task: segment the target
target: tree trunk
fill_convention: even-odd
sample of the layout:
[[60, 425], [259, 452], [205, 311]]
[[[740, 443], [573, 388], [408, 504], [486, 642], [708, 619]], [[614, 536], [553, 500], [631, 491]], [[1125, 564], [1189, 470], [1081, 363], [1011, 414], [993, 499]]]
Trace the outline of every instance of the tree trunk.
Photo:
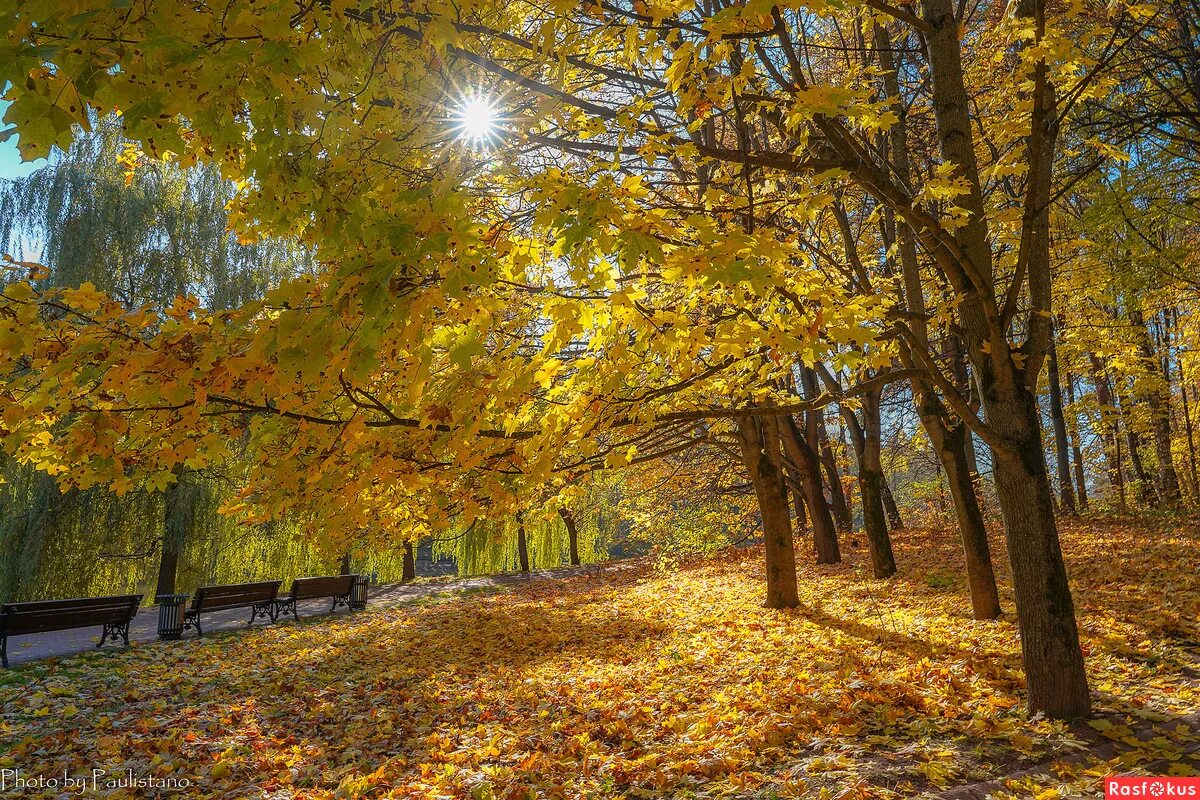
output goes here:
[[904, 526], [903, 519], [889, 483], [885, 478], [882, 482], [882, 498], [888, 521], [890, 528], [894, 530], [903, 530]]
[[[844, 534], [849, 533], [853, 530], [853, 522], [830, 442], [822, 408], [806, 412], [806, 438], [811, 448], [819, 453], [820, 463], [825, 473], [829, 487], [829, 503], [838, 531]], [[801, 370], [805, 397], [811, 400], [816, 398], [819, 393], [815, 371], [806, 367]]]
[[1064, 412], [1057, 354], [1057, 349], [1052, 339], [1049, 347], [1048, 358], [1048, 376], [1051, 417], [1053, 427], [1060, 505], [1064, 513], [1072, 515], [1076, 513], [1076, 507], [1069, 461], [1069, 446], [1067, 438], [1067, 428]]
[[1145, 468], [1141, 455], [1141, 436], [1127, 425], [1127, 443], [1130, 453], [1130, 459], [1135, 476], [1139, 483], [1139, 493], [1141, 504], [1149, 506], [1158, 506], [1158, 496]]
[[[970, 114], [971, 102], [964, 85], [960, 23], [951, 0], [922, 0], [921, 13], [929, 28], [924, 39], [930, 67], [931, 96], [940, 152], [965, 181], [970, 190], [955, 201], [968, 212], [967, 222], [954, 231], [956, 254], [944, 249], [936, 252], [963, 296], [955, 311], [974, 367], [987, 422], [979, 423], [992, 445], [996, 488], [1002, 511], [1015, 592], [1030, 709], [1058, 719], [1089, 714], [1090, 699], [1071, 595], [1053, 511], [1053, 496], [1046, 469], [1035, 389], [1049, 335], [1050, 289], [1049, 216], [1057, 122], [1055, 92], [1044, 57], [1034, 63], [1031, 77], [1031, 114], [1027, 147], [1028, 174], [1017, 262], [1025, 269], [1028, 301], [1022, 359], [1015, 359], [997, 301], [988, 220], [974, 146]], [[1016, 0], [1011, 12], [1033, 27], [1035, 44], [1044, 37], [1044, 6], [1042, 0]]]
[[173, 532], [169, 529], [164, 529], [156, 589], [156, 595], [168, 595], [175, 594], [179, 556], [179, 544], [176, 540]]
[[523, 514], [517, 514], [517, 541], [519, 565], [520, 572], [527, 573], [530, 571], [530, 566], [526, 531]]
[[994, 470], [998, 496], [1005, 521], [1005, 530], [1016, 598], [1030, 708], [1056, 718], [1072, 718], [1090, 714], [1090, 699], [1071, 594], [1053, 511], [1053, 500], [1043, 453], [1036, 398], [1025, 386], [1016, 386], [1011, 396], [984, 393], [989, 422], [1018, 447], [1016, 453], [994, 449]]
[[889, 578], [897, 572], [882, 500], [883, 473], [880, 469], [865, 465], [860, 468], [859, 483], [864, 515], [864, 531], [867, 537], [872, 561], [873, 575], [877, 578]]
[[1171, 420], [1169, 378], [1169, 370], [1160, 370], [1147, 325], [1140, 310], [1134, 309], [1129, 311], [1128, 316], [1138, 335], [1143, 365], [1150, 378], [1150, 388], [1146, 395], [1151, 415], [1151, 430], [1157, 462], [1156, 488], [1162, 501], [1169, 506], [1177, 506], [1181, 501], [1180, 487], [1177, 473], [1174, 466], [1171, 445]]
[[1117, 492], [1119, 507], [1123, 512], [1127, 505], [1121, 459], [1119, 434], [1116, 423], [1110, 425], [1110, 420], [1116, 420], [1115, 409], [1102, 363], [1095, 354], [1089, 353], [1090, 372], [1099, 408], [1099, 423], [1110, 490]]
[[340, 575], [347, 575], [351, 574], [351, 556], [349, 551], [345, 551], [340, 558]]
[[936, 394], [922, 381], [913, 381], [914, 401], [921, 421], [938, 455], [939, 464], [946, 474], [962, 543], [974, 618], [979, 619], [995, 619], [1001, 612], [987, 532], [978, 498], [974, 469], [967, 445], [971, 440], [971, 433], [961, 421], [951, 421]]
[[[976, 466], [972, 437], [962, 421], [952, 422], [937, 394], [925, 380], [912, 380], [913, 401], [920, 419], [938, 455], [940, 465], [947, 475], [962, 542], [974, 616], [978, 619], [993, 619], [1001, 614], [988, 539], [974, 481]], [[905, 107], [900, 98], [897, 61], [904, 57], [902, 52], [893, 55], [891, 43], [883, 27], [876, 25], [875, 35], [887, 96], [891, 97], [899, 121], [888, 130], [894, 168], [905, 183], [910, 177]], [[894, 236], [898, 243], [905, 302], [912, 315], [911, 327], [918, 347], [929, 348], [924, 292], [913, 231], [907, 226], [898, 226]], [[961, 358], [956, 358], [955, 378], [961, 383], [966, 368]], [[907, 362], [912, 363], [912, 353], [905, 352]], [[956, 346], [956, 355], [962, 349]]]
[[820, 461], [819, 457], [799, 428], [794, 418], [790, 416], [784, 419], [782, 427], [783, 439], [788, 455], [800, 477], [801, 486], [808, 515], [813, 531], [813, 540], [817, 564], [829, 564], [840, 563], [840, 551], [835, 524], [828, 504], [825, 499], [820, 472]]
[[843, 408], [843, 413], [858, 459], [858, 479], [862, 506], [864, 530], [872, 560], [873, 574], [875, 578], [887, 578], [895, 574], [896, 567], [883, 504], [883, 475], [880, 456], [881, 442], [880, 397], [879, 389], [861, 395], [863, 421], [859, 423], [852, 410]]
[[402, 583], [410, 583], [415, 580], [416, 575], [415, 568], [415, 545], [410, 541], [405, 541], [402, 568]]
[[978, 482], [981, 481], [978, 459], [974, 437], [968, 428], [964, 441], [964, 448], [966, 452], [967, 462], [972, 480], [977, 482], [976, 489], [977, 496], [981, 509], [983, 506], [983, 499], [978, 497]]
[[1124, 412], [1127, 403], [1120, 392], [1116, 390], [1115, 395], [1118, 410], [1125, 423], [1126, 438], [1132, 470], [1137, 483], [1138, 500], [1141, 505], [1147, 507], [1158, 507], [1158, 496], [1154, 485], [1145, 469], [1144, 463], [1141, 457], [1141, 438], [1139, 433], [1135, 430]]
[[1193, 502], [1200, 502], [1200, 481], [1197, 470], [1197, 456], [1193, 425], [1188, 397], [1188, 387], [1181, 358], [1177, 362], [1179, 373], [1183, 415], [1185, 426], [1186, 439], [1188, 446], [1188, 462]]
[[1118, 480], [1120, 510], [1125, 511], [1127, 507], [1127, 499], [1125, 491], [1124, 470], [1124, 464], [1122, 454], [1120, 436], [1114, 433], [1115, 472]]
[[769, 608], [793, 608], [799, 605], [791, 524], [780, 446], [780, 435], [777, 416], [743, 417], [738, 419], [738, 436], [744, 461], [757, 497], [762, 521], [766, 570], [766, 599], [764, 605]]
[[182, 470], [176, 469], [174, 482], [164, 490], [163, 536], [161, 542], [160, 561], [156, 586], [156, 595], [170, 595], [176, 593], [179, 557], [192, 527], [196, 488], [185, 482]]
[[802, 479], [797, 469], [791, 468], [789, 472], [790, 482], [790, 495], [792, 499], [796, 531], [805, 531], [808, 527], [807, 517]]
[[962, 423], [949, 426], [939, 423], [939, 432], [935, 444], [940, 463], [946, 473], [960, 534], [972, 604], [973, 616], [977, 619], [994, 619], [1002, 614], [990, 551], [990, 545], [982, 513], [978, 503], [974, 478], [967, 456], [965, 442], [971, 435]]
[[818, 440], [820, 444], [821, 462], [829, 487], [831, 508], [838, 528], [843, 533], [853, 532], [853, 520], [845, 490], [842, 483], [822, 412], [809, 413], [817, 419]]
[[1078, 415], [1075, 410], [1074, 376], [1068, 371], [1065, 375], [1065, 381], [1067, 404], [1070, 410], [1070, 423], [1068, 427], [1076, 485], [1076, 494], [1078, 502], [1078, 509], [1080, 513], [1087, 513], [1089, 509], [1089, 499], [1086, 484], [1086, 478], [1081, 449], [1081, 431], [1079, 425]]
[[564, 523], [568, 535], [569, 547], [569, 558], [571, 566], [580, 566], [580, 560], [578, 546], [578, 535], [576, 522], [571, 511], [564, 507], [560, 507], [558, 512]]

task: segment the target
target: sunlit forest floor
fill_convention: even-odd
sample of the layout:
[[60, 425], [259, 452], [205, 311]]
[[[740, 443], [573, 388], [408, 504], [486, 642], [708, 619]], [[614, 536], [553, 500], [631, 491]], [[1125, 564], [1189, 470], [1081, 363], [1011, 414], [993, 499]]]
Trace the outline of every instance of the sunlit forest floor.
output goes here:
[[[866, 577], [864, 551], [850, 549], [848, 563], [831, 568], [802, 567], [799, 610], [775, 613], [761, 608], [760, 552], [740, 549], [664, 572], [647, 563], [591, 575], [360, 613], [353, 616], [96, 654], [0, 673], [0, 765], [29, 777], [108, 772], [188, 780], [187, 797], [436, 797], [507, 798], [732, 797], [903, 797], [933, 794], [1014, 774], [998, 797], [1053, 797], [1097, 793], [1101, 777], [1110, 773], [1197, 774], [1195, 713], [1200, 706], [1200, 527], [1195, 518], [1065, 523], [1064, 536], [1098, 718], [1072, 726], [1025, 717], [1019, 649], [1003, 551], [996, 541], [1006, 615], [998, 622], [973, 622], [953, 532], [918, 530], [900, 533], [896, 543], [901, 575], [884, 583]], [[115, 797], [154, 796], [154, 789], [115, 789]]]

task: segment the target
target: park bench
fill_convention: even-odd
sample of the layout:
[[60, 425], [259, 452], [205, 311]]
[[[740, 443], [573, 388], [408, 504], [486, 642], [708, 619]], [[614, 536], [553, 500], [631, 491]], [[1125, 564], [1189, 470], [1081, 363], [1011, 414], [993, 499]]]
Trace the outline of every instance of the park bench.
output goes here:
[[110, 638], [122, 637], [125, 645], [129, 645], [129, 625], [137, 611], [143, 595], [113, 596], [9, 603], [0, 605], [0, 664], [8, 668], [7, 646], [8, 636], [56, 631], [96, 625], [102, 625], [102, 635], [97, 647], [101, 647]]
[[290, 592], [287, 596], [275, 602], [273, 619], [284, 613], [291, 613], [295, 619], [299, 621], [297, 601], [303, 600], [328, 598], [334, 601], [329, 611], [333, 611], [340, 605], [348, 605], [357, 575], [346, 575], [297, 578], [293, 580]]
[[206, 586], [198, 588], [193, 597], [191, 605], [184, 615], [184, 628], [195, 627], [199, 636], [203, 635], [200, 619], [200, 615], [206, 612], [242, 608], [251, 608], [251, 614], [248, 625], [252, 625], [255, 619], [261, 617], [274, 620], [274, 607], [281, 581], [271, 581], [226, 585]]

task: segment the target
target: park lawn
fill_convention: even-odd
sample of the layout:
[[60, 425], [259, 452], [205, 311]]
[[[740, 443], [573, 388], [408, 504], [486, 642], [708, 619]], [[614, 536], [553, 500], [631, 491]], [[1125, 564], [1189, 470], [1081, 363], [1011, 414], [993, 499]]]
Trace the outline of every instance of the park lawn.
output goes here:
[[[1065, 523], [1063, 532], [1099, 720], [1073, 726], [1026, 717], [1011, 591], [997, 542], [1006, 616], [998, 622], [972, 621], [953, 533], [917, 529], [897, 535], [898, 578], [883, 582], [866, 577], [864, 551], [848, 547], [848, 563], [831, 568], [801, 567], [800, 610], [764, 611], [758, 550], [736, 550], [664, 571], [644, 562], [608, 565], [600, 574], [526, 586], [503, 594], [467, 596], [297, 625], [287, 624], [178, 643], [145, 645], [12, 670], [0, 686], [0, 765], [30, 775], [88, 774], [92, 768], [190, 781], [191, 788], [163, 796], [251, 798], [312, 797], [632, 798], [641, 797], [908, 797], [1068, 759], [1007, 787], [1012, 797], [1045, 797], [1096, 792], [1101, 777], [1111, 772], [1194, 773], [1195, 761], [1183, 754], [1196, 740], [1179, 720], [1200, 708], [1200, 527], [1195, 519], [1161, 520]], [[1106, 762], [1083, 752], [1111, 739], [1119, 751]], [[147, 797], [145, 789], [117, 789], [112, 796]]]

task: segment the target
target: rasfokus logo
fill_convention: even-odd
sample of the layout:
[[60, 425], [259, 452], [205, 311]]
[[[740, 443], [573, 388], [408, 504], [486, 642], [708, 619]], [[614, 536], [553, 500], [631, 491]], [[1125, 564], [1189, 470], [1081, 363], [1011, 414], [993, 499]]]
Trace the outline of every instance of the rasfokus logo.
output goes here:
[[1138, 776], [1109, 777], [1104, 780], [1106, 800], [1114, 798], [1150, 798], [1151, 800], [1175, 798], [1194, 798], [1200, 800], [1200, 777]]

